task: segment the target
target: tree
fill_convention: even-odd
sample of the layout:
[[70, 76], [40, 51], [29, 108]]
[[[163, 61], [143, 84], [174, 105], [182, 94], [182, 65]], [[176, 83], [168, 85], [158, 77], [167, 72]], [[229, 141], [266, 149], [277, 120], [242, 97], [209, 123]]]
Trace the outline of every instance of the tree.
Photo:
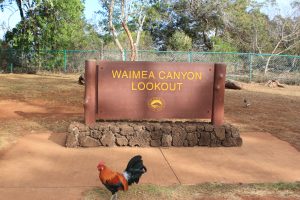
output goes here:
[[[149, 3], [145, 0], [144, 1], [132, 0], [127, 1], [125, 0], [101, 0], [102, 5], [105, 10], [99, 13], [103, 15], [105, 18], [104, 22], [108, 22], [108, 29], [112, 36], [114, 41], [118, 48], [121, 54], [121, 57], [124, 61], [124, 49], [122, 45], [119, 40], [119, 36], [123, 31], [127, 34], [127, 39], [130, 45], [131, 55], [130, 60], [132, 61], [136, 60], [136, 56], [139, 44], [142, 31], [146, 16], [146, 7]], [[134, 41], [132, 34], [132, 31], [136, 31], [136, 40]], [[129, 30], [131, 25], [132, 30]], [[122, 27], [122, 30], [119, 28]]]
[[[80, 0], [69, 0], [68, 2], [57, 0], [43, 0], [45, 1], [36, 0], [29, 3], [29, 0], [21, 6], [23, 15], [22, 20], [12, 30], [7, 32], [5, 36], [6, 42], [11, 44], [13, 48], [16, 48], [25, 51], [38, 51], [42, 49], [70, 49], [83, 48], [87, 45], [86, 41], [88, 37], [93, 35], [96, 40], [96, 34], [91, 27], [86, 24], [83, 19], [83, 12], [84, 6]], [[23, 9], [28, 7], [30, 9]]]
[[[43, 59], [43, 54], [44, 50], [82, 49], [90, 48], [91, 43], [95, 46], [100, 46], [101, 41], [97, 34], [90, 25], [86, 24], [83, 17], [83, 12], [84, 6], [81, 0], [70, 0], [66, 1], [56, 0], [34, 0], [32, 1], [24, 1], [21, 6], [23, 15], [21, 21], [10, 31], [5, 34], [5, 42], [10, 45], [8, 46], [16, 51], [13, 52], [17, 53], [15, 61], [17, 65], [29, 66], [33, 63], [37, 63], [40, 68], [42, 63], [48, 59]], [[54, 66], [63, 63], [63, 56], [56, 56], [55, 58], [49, 66]], [[29, 10], [26, 5], [26, 4], [28, 4]]]
[[[295, 18], [284, 18], [280, 16], [276, 16], [271, 22], [271, 26], [272, 28], [270, 34], [273, 44], [273, 48], [271, 52], [272, 55], [274, 54], [277, 55], [287, 52], [291, 50], [296, 47], [300, 44], [300, 22], [299, 17]], [[269, 56], [266, 63], [264, 72], [267, 73], [269, 64], [272, 57], [272, 56]]]
[[175, 31], [175, 32], [169, 40], [169, 47], [171, 50], [180, 51], [187, 51], [191, 50], [192, 46], [192, 39], [188, 36], [182, 31]]

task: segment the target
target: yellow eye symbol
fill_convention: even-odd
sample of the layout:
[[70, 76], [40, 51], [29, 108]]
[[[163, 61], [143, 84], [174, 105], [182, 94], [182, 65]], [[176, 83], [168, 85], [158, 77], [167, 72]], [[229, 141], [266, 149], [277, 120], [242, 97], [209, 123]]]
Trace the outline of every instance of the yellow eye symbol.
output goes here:
[[162, 107], [163, 104], [161, 100], [157, 99], [156, 100], [152, 100], [150, 104], [151, 106], [152, 107], [156, 109], [160, 107]]
[[148, 106], [151, 110], [156, 111], [162, 111], [164, 109], [165, 105], [165, 103], [163, 99], [159, 97], [155, 97], [151, 99], [148, 102]]

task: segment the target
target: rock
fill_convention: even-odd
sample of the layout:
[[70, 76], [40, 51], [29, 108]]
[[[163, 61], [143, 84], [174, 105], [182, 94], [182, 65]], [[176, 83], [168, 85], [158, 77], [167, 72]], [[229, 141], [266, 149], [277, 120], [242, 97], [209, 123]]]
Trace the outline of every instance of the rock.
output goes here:
[[147, 131], [143, 131], [145, 132], [139, 132], [134, 135], [135, 136], [130, 136], [131, 138], [129, 140], [129, 145], [132, 146], [138, 146], [142, 147], [149, 146], [150, 142], [150, 133]]
[[222, 144], [222, 146], [226, 147], [230, 147], [235, 146], [235, 140], [232, 138], [225, 138], [227, 139], [223, 140], [221, 144]]
[[170, 124], [164, 123], [161, 128], [162, 129], [162, 133], [165, 134], [170, 134], [172, 130], [172, 128]]
[[187, 133], [196, 132], [197, 128], [197, 125], [187, 125], [185, 128], [187, 132]]
[[162, 136], [162, 131], [160, 130], [156, 130], [150, 133], [151, 137], [151, 139], [156, 140], [160, 140]]
[[69, 125], [68, 130], [68, 132], [71, 132], [75, 130], [76, 129], [80, 131], [85, 131], [83, 132], [88, 131], [89, 131], [89, 127], [81, 123], [77, 122], [73, 122]]
[[88, 136], [82, 136], [79, 138], [79, 142], [80, 146], [85, 147], [94, 147], [101, 146], [101, 143], [97, 140]]
[[77, 122], [71, 123], [68, 128], [68, 132], [65, 145], [68, 147], [76, 147], [80, 146], [87, 147], [92, 147], [101, 145], [106, 146], [112, 146], [116, 145], [121, 146], [151, 146], [156, 147], [161, 146], [168, 147], [173, 145], [178, 147], [183, 146], [193, 146], [197, 145], [202, 146], [241, 146], [243, 142], [238, 129], [230, 124], [225, 124], [222, 126], [216, 127], [211, 124], [202, 122], [155, 122], [98, 122], [88, 127], [81, 123]]
[[229, 80], [226, 80], [225, 83], [225, 87], [226, 89], [230, 89], [241, 90], [242, 88], [241, 84], [240, 84], [237, 82]]
[[265, 85], [272, 88], [279, 87], [284, 88], [284, 85], [279, 83], [279, 81], [277, 80], [269, 80]]
[[198, 140], [197, 133], [195, 132], [193, 133], [187, 133], [187, 138], [188, 146], [194, 146], [198, 144]]
[[120, 134], [124, 136], [131, 135], [135, 134], [134, 133], [133, 127], [130, 126], [126, 124], [122, 124], [118, 127], [120, 127]]
[[199, 141], [199, 146], [209, 146], [210, 144], [211, 136], [210, 138], [210, 133], [206, 132], [201, 132], [201, 135]]
[[163, 147], [167, 147], [172, 146], [172, 136], [170, 135], [163, 135], [162, 138], [162, 145]]
[[133, 127], [134, 131], [141, 132], [145, 130], [145, 127], [142, 125], [134, 125]]
[[103, 122], [101, 123], [96, 123], [93, 128], [94, 129], [98, 130], [104, 133], [109, 131], [110, 128], [108, 123]]
[[231, 132], [225, 131], [225, 138], [231, 138]]
[[234, 139], [236, 139], [236, 146], [240, 147], [240, 145], [241, 147], [243, 143], [242, 138], [239, 137]]
[[217, 127], [215, 127], [214, 130], [215, 134], [218, 139], [223, 140], [225, 139], [225, 127], [221, 126]]
[[173, 139], [172, 144], [173, 142], [173, 146], [183, 146], [183, 143], [186, 137], [187, 132], [186, 134], [186, 132], [181, 126], [177, 125], [178, 126], [174, 126], [172, 130], [172, 135]]
[[67, 133], [66, 142], [66, 147], [73, 148], [77, 147], [79, 146], [78, 137], [78, 133], [77, 135], [73, 132], [69, 132]]
[[197, 131], [204, 131], [204, 125], [202, 124], [197, 124]]
[[127, 141], [126, 137], [122, 136], [123, 137], [116, 138], [116, 144], [119, 146], [127, 146], [128, 144], [128, 139]]
[[70, 132], [70, 133], [75, 130], [76, 127], [78, 129], [75, 124], [76, 124], [76, 122], [72, 122], [69, 126], [68, 128], [68, 132]]
[[184, 140], [183, 145], [184, 147], [188, 147], [189, 145], [187, 140]]
[[86, 125], [82, 123], [78, 123], [77, 127], [78, 127], [80, 131], [84, 132], [88, 132], [89, 130], [89, 126]]
[[151, 140], [150, 145], [150, 146], [155, 147], [160, 147], [162, 143], [161, 140]]
[[242, 139], [240, 138], [227, 138], [223, 141], [222, 142], [222, 146], [228, 147], [241, 146], [242, 144]]
[[120, 133], [120, 128], [115, 124], [114, 126], [110, 126], [110, 129], [114, 135], [115, 134]]
[[209, 124], [204, 124], [204, 129], [205, 131], [209, 131], [209, 132], [213, 131], [214, 127], [213, 125]]
[[149, 132], [154, 131], [155, 127], [154, 125], [150, 123], [146, 123], [145, 126], [146, 130], [151, 131]]
[[221, 146], [221, 142], [212, 132], [211, 134], [210, 137], [211, 135], [210, 142], [210, 147], [216, 147]]
[[90, 134], [91, 137], [100, 139], [102, 136], [103, 135], [101, 131], [97, 130], [92, 130], [91, 129]]
[[109, 131], [105, 133], [104, 133], [101, 139], [101, 142], [103, 146], [114, 146], [115, 144], [115, 138], [114, 134], [110, 131]]
[[239, 130], [235, 127], [232, 126], [231, 132], [231, 136], [234, 138], [236, 138], [240, 137], [240, 135]]
[[155, 123], [154, 126], [154, 130], [157, 131], [161, 131], [162, 129], [162, 125], [159, 123]]

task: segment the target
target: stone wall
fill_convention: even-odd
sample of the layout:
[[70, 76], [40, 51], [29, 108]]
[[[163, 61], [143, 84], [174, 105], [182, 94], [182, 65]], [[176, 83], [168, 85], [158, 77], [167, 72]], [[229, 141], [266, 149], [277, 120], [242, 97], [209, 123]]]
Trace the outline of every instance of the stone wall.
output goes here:
[[199, 122], [117, 122], [113, 121], [111, 122], [98, 122], [92, 126], [87, 126], [84, 124], [78, 122], [74, 122], [70, 124], [67, 136], [66, 143], [66, 147], [85, 147], [108, 146], [131, 146], [148, 147], [146, 146], [158, 147], [162, 146], [165, 147], [174, 146], [179, 147], [183, 146], [187, 147], [198, 146], [208, 146], [212, 147], [225, 146], [225, 147], [238, 146], [242, 146], [242, 139], [237, 128], [229, 124], [224, 125], [219, 127], [215, 127], [209, 123]]

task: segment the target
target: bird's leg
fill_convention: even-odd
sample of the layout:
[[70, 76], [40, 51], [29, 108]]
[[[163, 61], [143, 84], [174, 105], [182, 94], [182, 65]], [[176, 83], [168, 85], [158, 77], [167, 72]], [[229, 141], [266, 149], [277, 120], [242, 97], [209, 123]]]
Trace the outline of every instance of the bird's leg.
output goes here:
[[113, 200], [117, 200], [117, 193], [115, 193], [115, 199]]
[[113, 194], [110, 199], [110, 200], [114, 200], [115, 199], [115, 195], [117, 194]]

